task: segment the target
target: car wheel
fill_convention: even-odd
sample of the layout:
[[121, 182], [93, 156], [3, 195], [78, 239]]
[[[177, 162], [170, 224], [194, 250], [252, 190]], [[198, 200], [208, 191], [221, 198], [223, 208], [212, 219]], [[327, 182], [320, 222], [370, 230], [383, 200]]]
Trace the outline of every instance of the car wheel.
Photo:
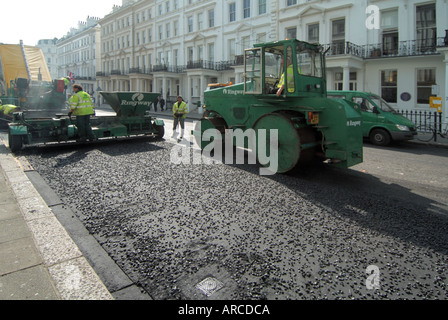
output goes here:
[[382, 129], [375, 129], [371, 131], [370, 136], [370, 142], [375, 145], [380, 146], [386, 146], [390, 144], [391, 140], [389, 133], [386, 130]]

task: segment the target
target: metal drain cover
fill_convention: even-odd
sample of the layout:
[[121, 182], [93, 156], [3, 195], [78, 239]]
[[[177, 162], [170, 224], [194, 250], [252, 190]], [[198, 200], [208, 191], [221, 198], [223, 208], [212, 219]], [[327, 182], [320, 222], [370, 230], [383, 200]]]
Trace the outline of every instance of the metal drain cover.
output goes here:
[[197, 288], [203, 292], [206, 296], [210, 296], [224, 286], [222, 282], [221, 282], [217, 279], [213, 277], [208, 277], [197, 284], [196, 287]]

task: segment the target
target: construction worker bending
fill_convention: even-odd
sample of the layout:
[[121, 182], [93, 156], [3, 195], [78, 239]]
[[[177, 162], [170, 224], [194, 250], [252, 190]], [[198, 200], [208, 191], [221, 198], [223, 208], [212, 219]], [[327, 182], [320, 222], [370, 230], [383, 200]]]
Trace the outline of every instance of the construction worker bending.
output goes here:
[[92, 100], [89, 94], [83, 91], [83, 87], [77, 83], [72, 86], [74, 94], [70, 97], [69, 101], [70, 109], [69, 116], [73, 115], [76, 116], [76, 123], [78, 130], [78, 135], [79, 137], [78, 142], [84, 142], [88, 139], [93, 142], [96, 138], [92, 131], [90, 123], [90, 117], [95, 114], [94, 109], [94, 105]]
[[182, 139], [184, 134], [185, 124], [185, 119], [188, 112], [187, 104], [185, 102], [181, 96], [177, 96], [177, 101], [173, 106], [173, 114], [174, 118], [173, 131], [172, 139], [173, 137], [174, 139], [177, 134], [177, 127], [180, 122], [181, 132], [179, 139]]
[[5, 119], [10, 120], [13, 118], [13, 113], [15, 112], [19, 112], [21, 109], [17, 106], [9, 104], [5, 104], [5, 105], [2, 104], [2, 100], [0, 100], [0, 117]]

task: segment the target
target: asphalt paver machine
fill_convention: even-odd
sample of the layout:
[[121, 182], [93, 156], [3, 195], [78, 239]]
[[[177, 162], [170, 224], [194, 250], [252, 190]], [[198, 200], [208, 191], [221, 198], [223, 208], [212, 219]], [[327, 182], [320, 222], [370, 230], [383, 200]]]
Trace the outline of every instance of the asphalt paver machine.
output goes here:
[[[159, 94], [155, 93], [127, 92], [101, 92], [101, 94], [116, 113], [116, 115], [96, 116], [91, 116], [91, 124], [93, 133], [97, 139], [115, 138], [124, 137], [132, 137], [146, 135], [161, 139], [164, 135], [164, 121], [147, 114], [151, 104]], [[25, 113], [19, 112], [13, 114], [13, 119], [9, 124], [9, 130], [8, 135], [9, 145], [12, 152], [17, 152], [27, 145], [75, 142], [78, 138], [78, 130], [76, 124], [76, 120], [74, 116], [68, 116], [68, 109], [66, 114], [57, 114], [53, 117], [43, 118], [35, 118], [27, 119]]]

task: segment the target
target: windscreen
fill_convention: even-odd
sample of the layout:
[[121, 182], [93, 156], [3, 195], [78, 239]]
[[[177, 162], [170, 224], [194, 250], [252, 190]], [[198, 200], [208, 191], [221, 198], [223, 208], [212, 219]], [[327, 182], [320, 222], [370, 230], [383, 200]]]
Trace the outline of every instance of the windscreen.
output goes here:
[[266, 52], [265, 55], [265, 75], [266, 77], [275, 78], [280, 78], [281, 75], [283, 71], [282, 68], [282, 54], [273, 52]]
[[262, 73], [262, 69], [261, 48], [256, 48], [254, 49], [249, 49], [245, 50], [245, 84], [244, 89], [245, 93], [249, 93], [260, 94], [262, 93], [262, 79], [261, 77]]
[[306, 47], [301, 44], [297, 45], [297, 63], [299, 71], [301, 75], [316, 77], [322, 77], [323, 68], [322, 67], [323, 63], [322, 62], [321, 54], [317, 51]]
[[369, 97], [372, 101], [374, 103], [383, 111], [386, 112], [396, 112], [385, 100], [377, 96], [369, 96]]

